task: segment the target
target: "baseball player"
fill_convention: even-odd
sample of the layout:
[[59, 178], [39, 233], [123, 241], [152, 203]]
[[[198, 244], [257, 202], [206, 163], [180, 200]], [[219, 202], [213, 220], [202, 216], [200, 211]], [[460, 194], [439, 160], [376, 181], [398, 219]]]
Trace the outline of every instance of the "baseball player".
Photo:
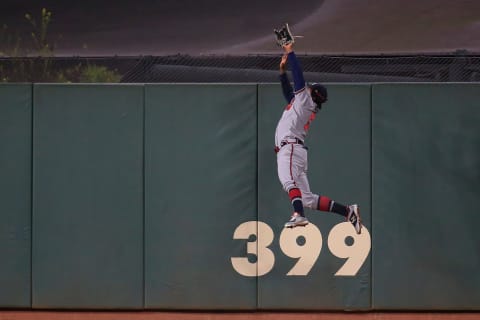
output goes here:
[[[280, 63], [280, 78], [283, 94], [288, 103], [277, 125], [275, 136], [275, 150], [277, 154], [277, 167], [279, 179], [284, 189], [288, 194], [293, 207], [293, 214], [290, 220], [285, 224], [285, 228], [293, 228], [299, 226], [304, 226], [309, 223], [304, 212], [304, 207], [321, 211], [332, 212], [339, 214], [352, 223], [356, 232], [360, 235], [362, 226], [359, 211], [359, 207], [355, 204], [346, 206], [332, 200], [328, 196], [314, 194], [310, 190], [307, 174], [308, 163], [307, 154], [307, 148], [304, 143], [311, 123], [322, 106], [327, 100], [327, 90], [323, 85], [319, 84], [306, 85], [302, 70], [293, 49], [293, 43], [282, 45], [285, 52]], [[294, 82], [293, 89], [285, 72], [287, 60], [290, 66]]]

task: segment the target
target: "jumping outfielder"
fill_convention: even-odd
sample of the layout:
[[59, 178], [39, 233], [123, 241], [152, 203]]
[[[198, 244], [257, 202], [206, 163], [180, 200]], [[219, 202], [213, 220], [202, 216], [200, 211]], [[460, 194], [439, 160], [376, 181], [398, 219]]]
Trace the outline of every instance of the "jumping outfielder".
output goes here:
[[[311, 123], [322, 106], [327, 100], [327, 89], [322, 85], [318, 84], [306, 85], [301, 67], [293, 50], [293, 42], [282, 46], [285, 52], [280, 63], [280, 79], [284, 96], [288, 103], [278, 123], [275, 134], [275, 149], [277, 153], [277, 166], [279, 179], [284, 189], [289, 195], [294, 211], [292, 217], [284, 226], [288, 228], [307, 225], [309, 223], [304, 213], [304, 207], [312, 209], [340, 214], [350, 221], [359, 235], [362, 227], [358, 205], [354, 204], [346, 206], [332, 200], [326, 196], [314, 194], [310, 190], [307, 174], [308, 163], [307, 154], [307, 148], [304, 143]], [[285, 71], [288, 59], [294, 82], [294, 91]]]

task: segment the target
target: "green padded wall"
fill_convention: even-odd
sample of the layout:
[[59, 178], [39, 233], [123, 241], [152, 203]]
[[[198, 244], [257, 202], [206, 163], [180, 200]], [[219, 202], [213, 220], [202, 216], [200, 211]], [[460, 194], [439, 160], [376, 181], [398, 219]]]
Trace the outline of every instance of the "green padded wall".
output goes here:
[[0, 258], [0, 307], [30, 307], [31, 244], [31, 152], [32, 86], [25, 84], [2, 84], [0, 88]]
[[480, 277], [478, 272], [480, 265], [480, 243], [478, 203], [480, 192], [480, 84], [380, 84], [373, 87], [373, 218], [374, 225], [373, 284], [373, 307], [381, 309], [480, 309]]
[[143, 126], [144, 119], [143, 86], [127, 85], [34, 85], [34, 141], [33, 196], [33, 308], [141, 308], [143, 304]]
[[292, 212], [289, 201], [278, 180], [273, 145], [275, 127], [285, 105], [279, 84], [137, 85], [33, 85], [26, 84], [0, 85], [0, 308], [126, 309], [307, 310], [479, 310], [480, 289], [480, 237], [476, 229], [480, 222], [475, 206], [480, 194], [480, 84], [329, 84], [329, 100], [313, 123], [306, 142], [309, 149], [309, 176], [312, 190], [342, 203], [359, 203], [366, 228], [361, 238], [349, 236], [353, 228], [335, 214], [307, 211], [311, 226], [284, 231], [283, 226]]
[[[272, 229], [273, 239], [268, 248], [273, 252], [274, 264], [269, 272], [258, 278], [258, 305], [260, 309], [318, 310], [323, 309], [340, 310], [347, 309], [364, 310], [370, 308], [371, 283], [370, 264], [370, 244], [366, 229], [361, 240], [355, 241], [347, 235], [353, 231], [353, 226], [344, 223], [344, 219], [339, 215], [306, 209], [306, 214], [312, 224], [307, 228], [283, 229], [283, 225], [290, 217], [292, 209], [287, 193], [283, 191], [277, 175], [276, 156], [273, 150], [275, 128], [286, 104], [282, 94], [280, 85], [274, 84], [259, 85], [259, 103], [258, 196], [259, 220], [265, 223]], [[317, 119], [312, 124], [305, 144], [309, 147], [309, 179], [311, 190], [344, 204], [359, 203], [364, 224], [369, 229], [371, 225], [371, 157], [370, 153], [371, 113], [371, 89], [369, 85], [338, 85], [332, 84], [328, 86], [329, 100], [317, 115]], [[354, 255], [361, 252], [367, 260], [359, 262], [355, 260], [359, 269], [353, 276], [335, 275], [347, 260], [333, 255], [332, 250], [342, 257], [337, 248], [347, 247], [353, 249], [355, 244], [362, 245], [362, 250], [358, 249]], [[297, 272], [297, 260], [299, 265], [309, 266]], [[332, 249], [328, 244], [328, 239], [332, 232]], [[313, 225], [317, 227], [321, 234], [316, 233]], [[272, 260], [267, 253], [265, 260]], [[291, 272], [297, 275], [286, 275]]]
[[256, 309], [256, 279], [243, 277], [234, 270], [230, 258], [244, 255], [246, 240], [233, 240], [235, 228], [245, 221], [256, 220], [256, 132], [257, 128], [256, 113], [257, 89], [256, 85], [146, 85], [146, 182], [145, 186], [146, 234], [146, 307], [170, 309]]

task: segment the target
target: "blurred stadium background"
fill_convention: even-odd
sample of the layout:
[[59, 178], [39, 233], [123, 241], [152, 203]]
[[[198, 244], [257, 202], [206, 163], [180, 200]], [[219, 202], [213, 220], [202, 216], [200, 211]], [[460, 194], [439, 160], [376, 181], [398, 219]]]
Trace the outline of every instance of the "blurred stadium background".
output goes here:
[[288, 21], [294, 34], [305, 36], [297, 41], [296, 49], [306, 72], [307, 80], [317, 82], [471, 82], [480, 80], [480, 2], [469, 0], [450, 1], [442, 0], [382, 0], [307, 0], [297, 3], [289, 1], [253, 1], [231, 2], [216, 0], [193, 1], [189, 0], [164, 1], [146, 0], [117, 2], [88, 0], [73, 3], [57, 0], [3, 0], [0, 4], [0, 82], [257, 82], [277, 82], [278, 58], [281, 52], [274, 42], [272, 29]]

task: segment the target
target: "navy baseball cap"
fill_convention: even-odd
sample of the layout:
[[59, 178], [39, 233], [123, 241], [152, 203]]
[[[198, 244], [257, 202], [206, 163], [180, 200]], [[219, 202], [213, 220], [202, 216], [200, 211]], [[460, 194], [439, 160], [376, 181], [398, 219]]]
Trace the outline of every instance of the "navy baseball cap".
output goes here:
[[326, 87], [322, 85], [317, 83], [312, 83], [314, 84], [309, 84], [309, 86], [311, 90], [311, 96], [313, 101], [319, 106], [323, 103], [325, 103], [328, 99], [328, 93]]

